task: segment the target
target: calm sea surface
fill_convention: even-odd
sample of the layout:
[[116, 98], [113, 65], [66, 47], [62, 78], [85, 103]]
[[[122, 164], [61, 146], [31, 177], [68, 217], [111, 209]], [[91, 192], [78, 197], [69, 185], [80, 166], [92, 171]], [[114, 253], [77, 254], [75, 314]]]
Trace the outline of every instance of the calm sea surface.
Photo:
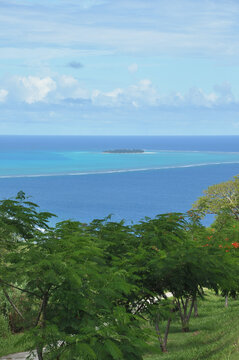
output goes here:
[[[156, 214], [175, 211], [183, 212], [188, 210], [197, 198], [210, 185], [226, 180], [239, 173], [239, 136], [177, 137], [134, 137], [130, 136], [126, 137], [36, 136], [0, 136], [0, 198], [6, 198], [14, 196], [20, 190], [31, 196], [33, 201], [39, 204], [42, 210], [48, 210], [58, 215], [59, 220], [71, 218], [86, 222], [96, 218], [101, 218], [109, 214], [113, 214], [115, 220], [138, 221], [145, 216], [155, 216]], [[132, 149], [145, 149], [145, 154], [103, 154], [103, 150], [123, 148]]]

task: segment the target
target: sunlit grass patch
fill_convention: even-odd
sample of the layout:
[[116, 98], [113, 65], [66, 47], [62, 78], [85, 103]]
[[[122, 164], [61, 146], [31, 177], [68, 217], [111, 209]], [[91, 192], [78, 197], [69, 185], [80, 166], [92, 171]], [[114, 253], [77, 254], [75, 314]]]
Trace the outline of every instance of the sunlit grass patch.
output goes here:
[[[224, 299], [209, 292], [208, 291], [205, 300], [200, 300], [198, 306], [199, 314], [199, 318], [191, 318], [189, 333], [182, 333], [181, 330], [180, 323], [176, 321], [172, 324], [168, 340], [168, 354], [162, 354], [159, 347], [159, 353], [156, 355], [149, 355], [145, 356], [145, 360], [157, 360], [162, 358], [166, 360], [225, 360], [239, 360], [239, 300], [229, 300], [229, 307], [225, 308], [224, 303]], [[157, 341], [156, 336], [154, 341], [157, 347]]]

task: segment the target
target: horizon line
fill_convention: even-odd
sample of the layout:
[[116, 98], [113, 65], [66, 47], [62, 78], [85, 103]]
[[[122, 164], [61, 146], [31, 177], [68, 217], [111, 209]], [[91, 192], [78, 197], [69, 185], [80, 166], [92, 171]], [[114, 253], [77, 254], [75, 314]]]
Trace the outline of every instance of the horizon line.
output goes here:
[[80, 137], [78, 136], [87, 137], [168, 137], [172, 136], [173, 137], [183, 137], [187, 136], [190, 137], [209, 137], [213, 136], [214, 137], [234, 137], [239, 136], [239, 134], [226, 134], [228, 135], [220, 134], [196, 134], [198, 135], [192, 134], [179, 134], [181, 135], [176, 134], [172, 134], [168, 135], [164, 134], [150, 135], [128, 134], [111, 135], [107, 134], [102, 134], [98, 135], [94, 134], [0, 134], [0, 136], [19, 136], [17, 137], [26, 136], [31, 136], [40, 137], [44, 136], [65, 137]]

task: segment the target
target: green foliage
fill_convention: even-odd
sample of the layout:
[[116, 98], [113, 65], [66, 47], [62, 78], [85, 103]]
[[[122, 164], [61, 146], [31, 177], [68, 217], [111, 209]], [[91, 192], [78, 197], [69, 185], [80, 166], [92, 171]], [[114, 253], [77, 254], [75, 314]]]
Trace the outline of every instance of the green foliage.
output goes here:
[[110, 217], [85, 224], [75, 221], [63, 221], [50, 228], [48, 221], [53, 214], [39, 212], [37, 205], [27, 200], [22, 191], [15, 199], [0, 201], [0, 241], [2, 250], [0, 258], [0, 280], [2, 301], [0, 307], [0, 313], [13, 322], [12, 331], [24, 331], [23, 341], [30, 343], [32, 349], [37, 349], [39, 358], [52, 359], [142, 360], [145, 352], [149, 350], [148, 339], [148, 330], [144, 325], [149, 319], [155, 328], [162, 350], [166, 351], [167, 341], [170, 323], [180, 318], [183, 330], [187, 332], [194, 302], [197, 297], [203, 297], [203, 288], [208, 288], [216, 291], [238, 289], [234, 276], [238, 274], [237, 255], [237, 248], [233, 244], [229, 254], [219, 246], [222, 238], [228, 236], [236, 243], [238, 238], [238, 225], [228, 212], [220, 212], [212, 232], [201, 225], [197, 212], [191, 211], [184, 215], [177, 213], [158, 215], [155, 219], [146, 218], [137, 225], [127, 225], [123, 222], [113, 222]]
[[38, 212], [38, 205], [28, 200], [22, 191], [17, 194], [16, 199], [8, 199], [0, 201], [0, 224], [1, 234], [2, 239], [6, 240], [7, 235], [11, 235], [11, 240], [16, 239], [14, 240], [18, 241], [22, 239], [27, 239], [31, 238], [35, 236], [41, 231], [49, 228], [48, 223], [49, 219], [55, 215], [48, 212]]
[[[70, 221], [57, 224], [55, 230], [45, 227], [44, 231], [38, 231], [35, 236], [24, 236], [21, 231], [21, 241], [17, 243], [15, 251], [9, 251], [5, 253], [2, 263], [3, 285], [16, 288], [28, 297], [28, 302], [36, 304], [38, 308], [31, 329], [25, 332], [27, 340], [32, 342], [32, 349], [37, 348], [40, 355], [45, 347], [44, 358], [52, 357], [85, 358], [87, 352], [87, 358], [108, 359], [142, 359], [142, 354], [146, 346], [139, 341], [139, 333], [142, 340], [145, 336], [139, 326], [136, 315], [125, 312], [124, 306], [120, 305], [125, 295], [130, 292], [130, 285], [125, 278], [126, 271], [117, 267], [110, 267], [103, 252], [106, 248], [102, 239], [82, 224]], [[26, 221], [31, 230], [31, 212], [29, 217]], [[4, 267], [5, 262], [8, 266]]]
[[[239, 300], [233, 300], [230, 307], [226, 309], [224, 306], [224, 300], [219, 296], [215, 296], [211, 291], [207, 291], [203, 300], [199, 299], [200, 316], [196, 318], [192, 318], [191, 323], [191, 331], [188, 333], [182, 333], [180, 327], [180, 323], [174, 322], [171, 327], [171, 331], [168, 343], [168, 353], [162, 354], [149, 353], [145, 355], [144, 360], [193, 360], [237, 360], [239, 357], [239, 343], [238, 339], [239, 325], [239, 314], [238, 310], [239, 304]], [[156, 347], [159, 341], [153, 331], [150, 340]]]
[[9, 336], [9, 328], [8, 319], [2, 314], [0, 314], [0, 337], [4, 338], [5, 337]]
[[31, 347], [31, 343], [26, 342], [22, 340], [23, 335], [22, 333], [16, 334], [12, 334], [8, 332], [8, 333], [5, 334], [5, 336], [0, 336], [0, 356], [2, 356], [18, 352], [27, 351]]
[[193, 208], [197, 210], [201, 215], [201, 216], [205, 216], [207, 214], [213, 214], [226, 213], [233, 217], [237, 220], [239, 220], [239, 176], [235, 176], [232, 180], [218, 184], [213, 185], [208, 187], [208, 189], [204, 191], [204, 195], [201, 197], [194, 203]]

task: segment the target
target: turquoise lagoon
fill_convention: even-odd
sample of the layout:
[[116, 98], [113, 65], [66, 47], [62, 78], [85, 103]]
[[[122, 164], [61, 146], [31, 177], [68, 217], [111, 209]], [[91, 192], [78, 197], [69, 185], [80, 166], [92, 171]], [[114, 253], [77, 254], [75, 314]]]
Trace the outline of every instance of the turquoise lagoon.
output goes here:
[[104, 153], [100, 151], [66, 151], [62, 152], [56, 151], [5, 151], [0, 153], [0, 178], [17, 177], [27, 177], [65, 175], [83, 175], [124, 172], [154, 170], [214, 165], [225, 164], [239, 164], [239, 152], [186, 151], [146, 150], [144, 153], [130, 153], [120, 154]]
[[[86, 222], [112, 214], [115, 220], [125, 219], [128, 223], [132, 221], [137, 222], [146, 216], [153, 217], [157, 214], [171, 212], [184, 212], [190, 209], [193, 203], [208, 186], [228, 180], [239, 173], [239, 136], [143, 136], [139, 137], [127, 136], [112, 137], [108, 136], [101, 137], [81, 136], [0, 136], [0, 199], [13, 197], [21, 190], [44, 211], [49, 211], [58, 215], [54, 221], [64, 220], [69, 218]], [[106, 154], [102, 152], [107, 149], [124, 149], [145, 149], [145, 154]]]

